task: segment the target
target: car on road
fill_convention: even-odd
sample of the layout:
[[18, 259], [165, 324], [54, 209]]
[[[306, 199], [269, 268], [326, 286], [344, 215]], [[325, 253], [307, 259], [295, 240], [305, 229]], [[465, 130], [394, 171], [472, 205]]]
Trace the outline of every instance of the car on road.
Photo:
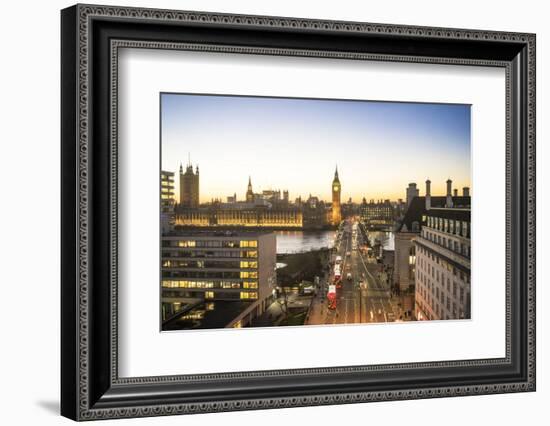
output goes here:
[[352, 279], [352, 274], [348, 272], [346, 277], [348, 281], [351, 281]]
[[309, 295], [314, 293], [314, 287], [312, 286], [306, 286], [302, 288], [302, 294], [305, 295]]

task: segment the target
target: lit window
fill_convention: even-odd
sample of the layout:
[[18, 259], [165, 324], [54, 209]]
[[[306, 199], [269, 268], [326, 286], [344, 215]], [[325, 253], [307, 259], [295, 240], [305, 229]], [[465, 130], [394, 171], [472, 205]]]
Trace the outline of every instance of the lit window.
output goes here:
[[256, 261], [241, 261], [240, 264], [240, 268], [245, 268], [243, 269], [252, 268], [257, 268], [257, 266], [258, 266]]
[[196, 243], [195, 241], [181, 240], [183, 241], [178, 241], [178, 246], [181, 247], [196, 247]]
[[241, 292], [240, 294], [240, 298], [243, 299], [257, 299], [257, 292]]
[[257, 251], [255, 250], [251, 250], [247, 251], [243, 251], [242, 256], [242, 257], [249, 258], [257, 258]]
[[258, 273], [254, 271], [249, 271], [251, 272], [245, 271], [241, 271], [240, 274], [240, 278], [252, 278], [257, 279], [258, 277]]
[[210, 291], [206, 291], [205, 294], [205, 298], [209, 299], [214, 298], [214, 292]]

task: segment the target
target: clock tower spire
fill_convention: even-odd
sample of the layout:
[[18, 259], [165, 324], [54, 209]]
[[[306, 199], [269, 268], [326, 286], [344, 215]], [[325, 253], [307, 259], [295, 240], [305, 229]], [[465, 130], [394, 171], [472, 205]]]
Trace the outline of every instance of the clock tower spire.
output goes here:
[[251, 179], [250, 175], [249, 178], [247, 190], [245, 198], [247, 203], [253, 203], [254, 201], [254, 195], [252, 187]]
[[341, 213], [341, 184], [339, 180], [337, 165], [334, 176], [332, 184], [332, 225], [338, 226], [342, 220]]

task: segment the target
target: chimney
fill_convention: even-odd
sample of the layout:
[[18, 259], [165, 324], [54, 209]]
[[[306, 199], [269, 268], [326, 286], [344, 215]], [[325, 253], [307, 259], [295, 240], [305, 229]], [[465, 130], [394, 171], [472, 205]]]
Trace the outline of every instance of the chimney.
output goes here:
[[425, 204], [425, 208], [426, 210], [430, 210], [431, 206], [431, 182], [428, 178], [425, 183], [426, 183], [426, 187]]
[[463, 196], [465, 197], [469, 197], [470, 195], [470, 191], [469, 187], [464, 187], [463, 190]]
[[452, 194], [451, 196], [452, 186], [452, 180], [450, 179], [449, 178], [446, 182], [447, 186], [446, 197], [446, 203], [445, 207], [447, 208], [451, 208], [453, 207]]
[[411, 202], [414, 197], [419, 195], [419, 191], [416, 187], [416, 183], [409, 183], [409, 185], [407, 189], [406, 190], [407, 203], [407, 207], [409, 206]]
[[458, 196], [458, 190], [455, 188], [453, 191], [453, 196], [456, 197]]

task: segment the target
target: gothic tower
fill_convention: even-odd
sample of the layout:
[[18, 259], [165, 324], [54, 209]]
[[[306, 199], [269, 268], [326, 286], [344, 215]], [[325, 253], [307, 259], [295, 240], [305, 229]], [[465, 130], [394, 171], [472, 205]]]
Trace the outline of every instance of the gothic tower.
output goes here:
[[254, 195], [251, 182], [251, 178], [249, 175], [249, 180], [246, 195], [246, 202], [249, 203], [253, 203], [254, 201]]
[[185, 172], [184, 174], [182, 165], [180, 164], [179, 176], [180, 190], [180, 206], [187, 208], [199, 208], [199, 169], [197, 164], [196, 168], [196, 172], [193, 171], [193, 167], [189, 159]]
[[332, 224], [338, 226], [342, 220], [341, 211], [341, 185], [339, 180], [337, 166], [336, 168], [334, 178], [332, 184]]

